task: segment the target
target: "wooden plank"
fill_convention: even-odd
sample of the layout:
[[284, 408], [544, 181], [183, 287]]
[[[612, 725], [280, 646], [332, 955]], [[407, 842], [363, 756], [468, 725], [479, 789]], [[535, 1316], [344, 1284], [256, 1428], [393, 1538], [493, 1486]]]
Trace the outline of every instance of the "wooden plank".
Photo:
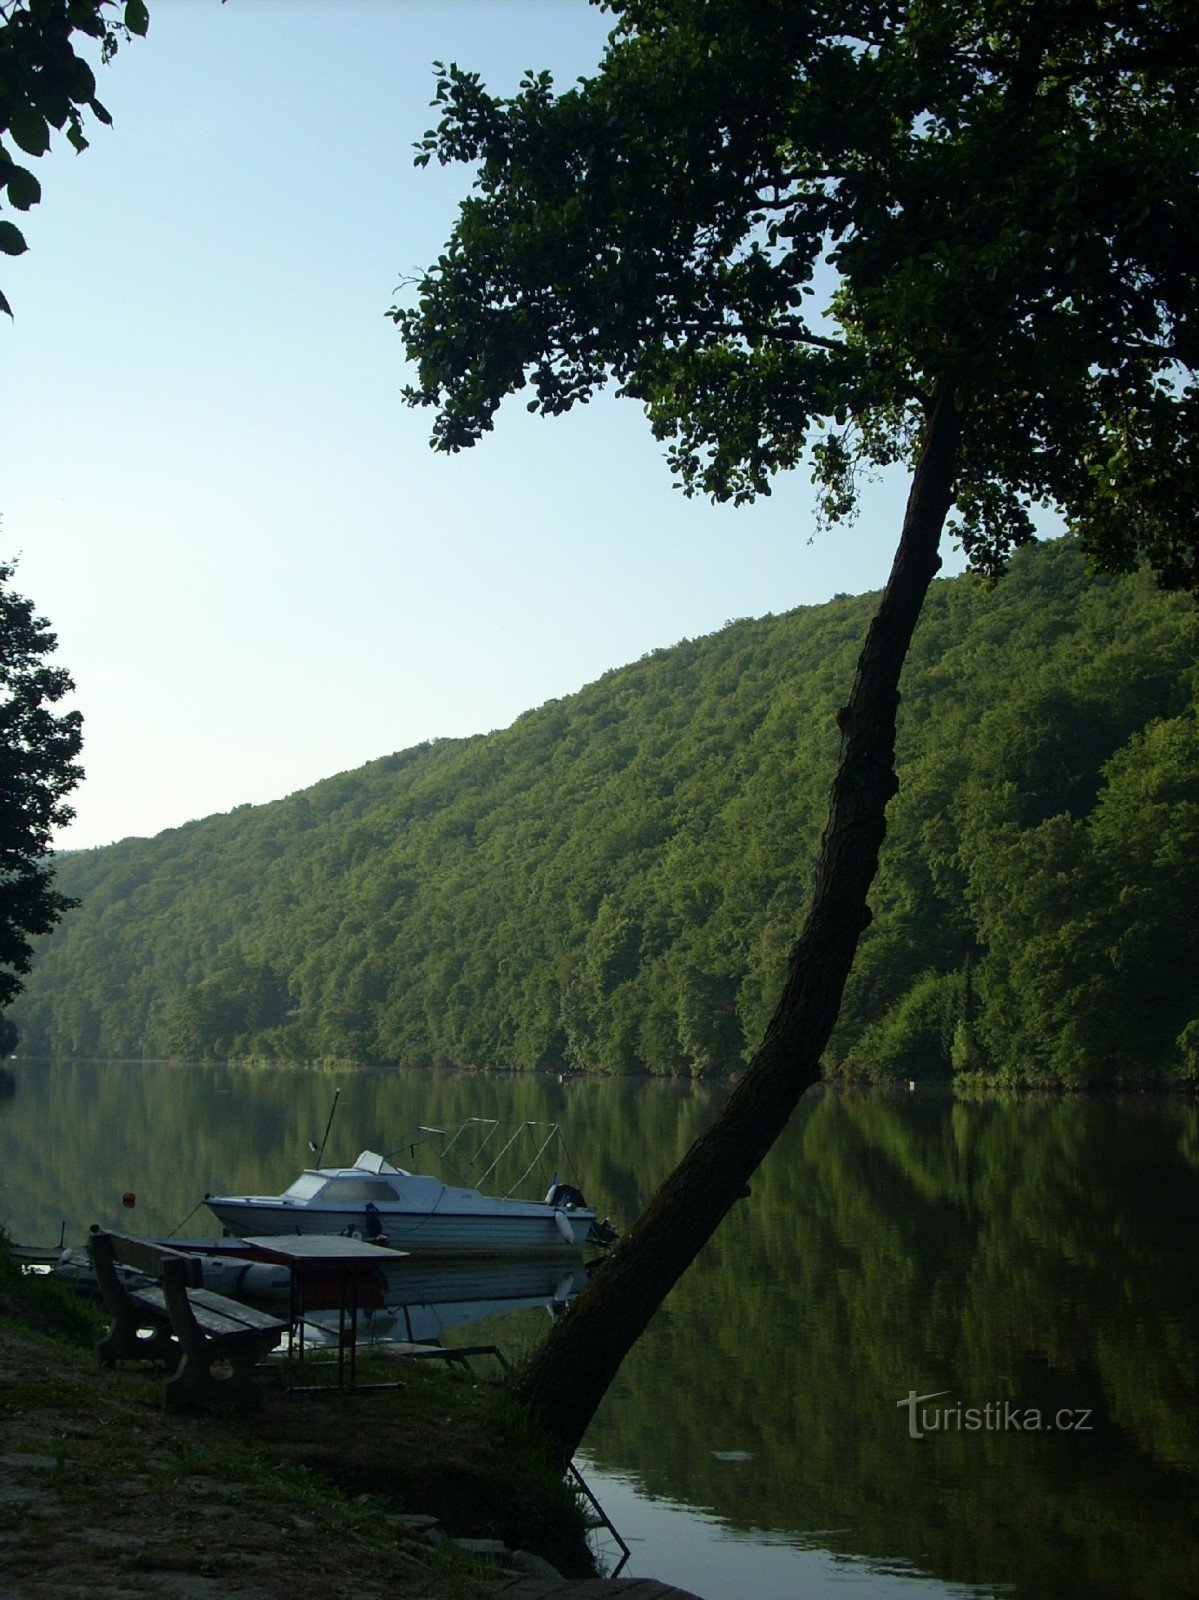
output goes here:
[[[8, 1253], [15, 1262], [22, 1265], [52, 1266], [59, 1261], [63, 1253], [63, 1246], [41, 1247], [23, 1245], [7, 1241]], [[0, 1241], [1, 1248], [4, 1241]]]
[[289, 1325], [287, 1320], [279, 1318], [211, 1291], [200, 1288], [189, 1290], [188, 1299], [198, 1317], [200, 1309], [221, 1316], [246, 1328], [261, 1332], [276, 1331], [285, 1331]]
[[128, 1297], [136, 1307], [149, 1313], [156, 1318], [165, 1318], [169, 1323], [169, 1312], [163, 1291], [159, 1288], [148, 1286], [144, 1288], [128, 1291]]
[[[199, 1291], [188, 1291], [188, 1300], [194, 1320], [205, 1332], [219, 1336], [236, 1334], [247, 1330], [247, 1324], [238, 1319], [196, 1305], [193, 1298]], [[164, 1289], [149, 1287], [132, 1292], [131, 1297], [135, 1304], [157, 1315], [165, 1316], [170, 1322], [170, 1310]]]
[[448, 1346], [431, 1343], [392, 1341], [388, 1340], [381, 1348], [386, 1355], [399, 1359], [439, 1359], [449, 1363], [469, 1364], [469, 1358], [487, 1355], [494, 1357], [505, 1369], [509, 1365], [500, 1348], [495, 1345], [478, 1345]]
[[179, 1260], [187, 1263], [187, 1275], [189, 1284], [199, 1285], [202, 1280], [202, 1265], [197, 1259], [155, 1242], [105, 1230], [110, 1241], [114, 1258], [123, 1264], [156, 1278], [161, 1277], [163, 1260]]
[[[247, 1332], [261, 1333], [286, 1331], [288, 1323], [204, 1289], [189, 1289], [187, 1299], [195, 1320], [204, 1331], [217, 1337]], [[160, 1287], [134, 1291], [131, 1297], [137, 1304], [169, 1319], [169, 1309], [165, 1293]]]
[[352, 1264], [367, 1266], [386, 1266], [408, 1256], [409, 1252], [339, 1235], [295, 1234], [294, 1235], [248, 1236], [242, 1243], [252, 1246], [264, 1256], [282, 1262], [337, 1266]]

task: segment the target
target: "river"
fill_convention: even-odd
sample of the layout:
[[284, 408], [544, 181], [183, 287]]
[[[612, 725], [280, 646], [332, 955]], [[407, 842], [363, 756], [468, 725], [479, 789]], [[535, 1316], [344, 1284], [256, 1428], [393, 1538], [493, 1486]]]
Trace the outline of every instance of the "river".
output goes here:
[[[931, 1600], [948, 1595], [1189, 1600], [1199, 1593], [1199, 1111], [1193, 1103], [1143, 1097], [962, 1102], [923, 1091], [811, 1094], [734, 1213], [672, 1295], [624, 1366], [586, 1438], [580, 1464], [634, 1553], [625, 1574], [660, 1577], [714, 1600]], [[294, 1177], [325, 1130], [335, 1085], [342, 1089], [326, 1160], [350, 1161], [360, 1148], [392, 1148], [407, 1128], [475, 1116], [561, 1121], [575, 1179], [601, 1211], [627, 1222], [720, 1106], [722, 1090], [709, 1085], [421, 1073], [357, 1073], [15, 1061], [0, 1081], [0, 1221], [21, 1242], [79, 1241], [92, 1221], [146, 1233], [216, 1231], [198, 1204], [206, 1190], [277, 1191]], [[464, 1330], [472, 1342], [488, 1330], [515, 1355], [546, 1327], [542, 1307]]]

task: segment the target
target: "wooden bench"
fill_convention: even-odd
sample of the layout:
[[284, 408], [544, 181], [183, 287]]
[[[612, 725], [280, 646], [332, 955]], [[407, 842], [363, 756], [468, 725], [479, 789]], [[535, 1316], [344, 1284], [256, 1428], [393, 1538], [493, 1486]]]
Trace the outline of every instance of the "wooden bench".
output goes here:
[[[229, 1400], [248, 1410], [261, 1405], [262, 1392], [252, 1375], [254, 1367], [275, 1347], [290, 1324], [201, 1287], [201, 1264], [195, 1257], [167, 1247], [93, 1227], [88, 1244], [103, 1301], [114, 1323], [97, 1348], [102, 1363], [148, 1359], [162, 1362], [169, 1370], [165, 1388], [166, 1404], [174, 1410], [207, 1399]], [[116, 1270], [119, 1263], [157, 1282], [131, 1288]]]

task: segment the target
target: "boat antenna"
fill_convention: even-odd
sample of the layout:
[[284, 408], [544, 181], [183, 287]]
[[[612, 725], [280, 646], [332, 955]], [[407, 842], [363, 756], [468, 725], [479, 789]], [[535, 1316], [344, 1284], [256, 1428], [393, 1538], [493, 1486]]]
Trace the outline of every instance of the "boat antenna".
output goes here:
[[320, 1166], [338, 1104], [340, 1088], [335, 1088], [332, 1105], [324, 1135], [319, 1148], [313, 1140], [309, 1140], [309, 1149], [317, 1155], [316, 1166]]

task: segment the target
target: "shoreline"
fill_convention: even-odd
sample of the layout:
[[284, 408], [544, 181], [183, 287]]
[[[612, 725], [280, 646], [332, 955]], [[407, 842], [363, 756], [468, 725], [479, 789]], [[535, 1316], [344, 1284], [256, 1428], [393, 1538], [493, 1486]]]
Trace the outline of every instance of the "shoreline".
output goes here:
[[539, 1443], [498, 1384], [429, 1370], [428, 1363], [389, 1364], [392, 1387], [288, 1397], [281, 1368], [262, 1368], [265, 1405], [249, 1417], [214, 1406], [181, 1415], [164, 1410], [161, 1372], [142, 1364], [105, 1370], [89, 1346], [98, 1320], [92, 1308], [17, 1272], [6, 1253], [0, 1276], [0, 1570], [6, 1595], [32, 1600], [167, 1594], [198, 1600], [244, 1594], [247, 1600], [287, 1600], [323, 1578], [330, 1592], [467, 1600], [535, 1579], [547, 1595], [598, 1582], [576, 1496], [538, 1455]]

